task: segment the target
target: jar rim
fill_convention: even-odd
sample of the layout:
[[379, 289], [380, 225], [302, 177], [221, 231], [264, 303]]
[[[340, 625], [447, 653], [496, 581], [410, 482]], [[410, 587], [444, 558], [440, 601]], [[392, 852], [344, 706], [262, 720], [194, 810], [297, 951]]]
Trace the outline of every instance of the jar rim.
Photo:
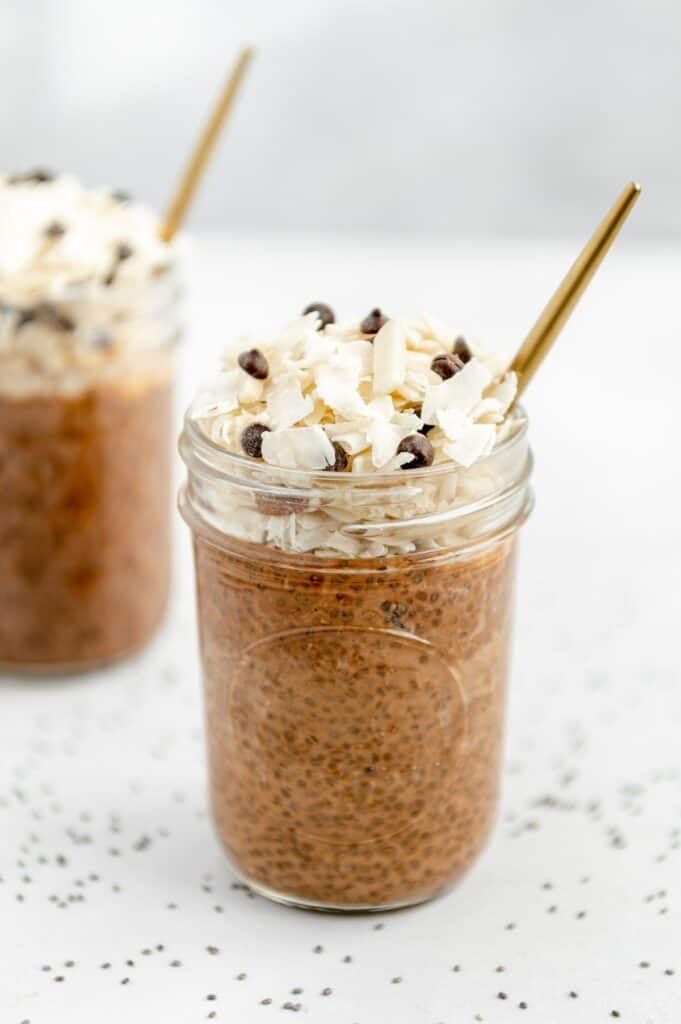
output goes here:
[[[326, 490], [336, 485], [343, 487], [351, 484], [364, 487], [373, 485], [386, 486], [413, 483], [461, 471], [463, 467], [450, 462], [408, 471], [398, 469], [387, 472], [340, 473], [323, 470], [306, 470], [274, 466], [238, 453], [228, 451], [209, 438], [187, 411], [184, 418], [183, 430], [179, 440], [180, 455], [187, 466], [191, 469], [192, 454], [197, 456], [204, 471], [214, 478], [227, 480], [241, 477], [244, 470], [252, 484], [272, 486], [272, 476], [276, 475], [279, 486], [284, 482], [302, 489], [323, 483]], [[510, 414], [517, 427], [487, 454], [473, 464], [477, 467], [484, 467], [526, 439], [529, 425], [527, 414], [521, 405], [516, 405]]]

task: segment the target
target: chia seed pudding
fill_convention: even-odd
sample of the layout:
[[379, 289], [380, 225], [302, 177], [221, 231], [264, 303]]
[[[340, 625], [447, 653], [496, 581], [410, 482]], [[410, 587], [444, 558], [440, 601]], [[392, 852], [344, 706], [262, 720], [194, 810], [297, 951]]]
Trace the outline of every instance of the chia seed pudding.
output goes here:
[[167, 600], [170, 571], [170, 457], [172, 349], [177, 333], [177, 289], [172, 248], [156, 240], [156, 219], [150, 211], [118, 193], [85, 190], [76, 180], [40, 171], [0, 179], [0, 491], [0, 667], [13, 672], [84, 669], [111, 661], [144, 645], [162, 617]]
[[[276, 340], [226, 354], [227, 372], [190, 407], [180, 447], [189, 471], [180, 506], [193, 531], [213, 810], [217, 829], [236, 872], [268, 897], [297, 905], [340, 910], [389, 908], [422, 901], [448, 889], [472, 863], [489, 834], [496, 805], [507, 677], [517, 530], [530, 511], [529, 460], [524, 413], [510, 408], [516, 383], [497, 361], [431, 321], [395, 321], [376, 310], [361, 323], [340, 328], [315, 306]], [[258, 444], [246, 432], [258, 424]]]

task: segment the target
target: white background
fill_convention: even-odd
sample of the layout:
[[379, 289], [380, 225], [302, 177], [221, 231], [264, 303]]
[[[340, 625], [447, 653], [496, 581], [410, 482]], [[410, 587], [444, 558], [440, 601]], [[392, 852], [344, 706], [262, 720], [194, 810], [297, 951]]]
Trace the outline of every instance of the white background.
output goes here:
[[88, 182], [110, 182], [162, 205], [197, 127], [241, 41], [255, 42], [260, 56], [192, 214], [198, 231], [189, 262], [188, 334], [181, 357], [180, 406], [211, 367], [224, 340], [246, 327], [288, 319], [311, 300], [326, 299], [343, 315], [359, 314], [379, 302], [389, 312], [431, 311], [506, 351], [513, 351], [600, 215], [631, 176], [645, 189], [627, 227], [528, 395], [536, 469], [537, 506], [523, 540], [503, 801], [493, 843], [469, 876], [444, 900], [401, 914], [339, 918], [288, 911], [236, 890], [210, 826], [207, 810], [189, 540], [178, 522], [176, 586], [169, 622], [151, 649], [138, 660], [97, 677], [57, 682], [0, 681], [0, 1024], [191, 1024], [210, 1018], [228, 1024], [297, 1019], [327, 1024], [607, 1023], [678, 1024], [681, 1001], [681, 928], [679, 742], [681, 723], [678, 634], [681, 611], [678, 443], [679, 311], [681, 8], [675, 0], [543, 2], [539, 0], [343, 0], [144, 0], [5, 0], [0, 7], [0, 164], [11, 170], [38, 163], [78, 171]]
[[38, 162], [77, 171], [90, 182], [111, 182], [159, 205], [165, 201], [187, 149], [240, 43], [250, 41], [259, 46], [259, 57], [195, 212], [195, 224], [230, 228], [354, 228], [463, 235], [586, 233], [594, 214], [630, 178], [641, 178], [648, 197], [631, 229], [634, 234], [674, 236], [680, 233], [681, 5], [673, 0], [277, 0], [4, 0], [0, 6], [0, 165], [16, 170]]
[[[634, 242], [627, 228], [528, 394], [536, 459], [536, 510], [524, 531], [503, 799], [492, 844], [465, 880], [444, 900], [393, 915], [336, 917], [289, 910], [236, 890], [207, 815], [189, 539], [179, 522], [176, 592], [168, 625], [146, 655], [113, 671], [73, 681], [0, 682], [0, 1021], [4, 1024], [148, 1024], [191, 1024], [211, 1019], [227, 1024], [298, 1020], [324, 1024], [597, 1024], [615, 1019], [636, 1024], [678, 1024], [681, 1001], [681, 929], [679, 737], [681, 726], [678, 632], [681, 612], [678, 462], [678, 381], [681, 370], [677, 303], [680, 249]], [[250, 237], [196, 240], [190, 271], [189, 333], [182, 354], [182, 402], [215, 359], [223, 340], [245, 325], [293, 315], [311, 299], [327, 299], [341, 315], [382, 303], [388, 311], [429, 310], [511, 352], [574, 255], [574, 245], [551, 241], [437, 243], [373, 238]], [[281, 1007], [300, 1001], [299, 1015]]]

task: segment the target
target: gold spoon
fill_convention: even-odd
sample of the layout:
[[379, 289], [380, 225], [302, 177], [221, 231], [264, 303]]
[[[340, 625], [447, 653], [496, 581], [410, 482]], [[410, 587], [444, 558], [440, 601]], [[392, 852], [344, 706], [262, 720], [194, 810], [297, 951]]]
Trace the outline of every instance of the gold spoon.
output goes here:
[[184, 219], [188, 208], [193, 198], [203, 171], [227, 117], [233, 106], [247, 68], [255, 52], [251, 46], [245, 46], [241, 50], [206, 125], [191, 154], [183, 174], [168, 207], [159, 232], [160, 238], [167, 243], [173, 238]]
[[609, 249], [640, 194], [640, 184], [631, 181], [626, 187], [597, 228], [545, 307], [512, 361], [510, 369], [518, 375], [518, 388], [516, 400], [520, 397], [540, 366]]

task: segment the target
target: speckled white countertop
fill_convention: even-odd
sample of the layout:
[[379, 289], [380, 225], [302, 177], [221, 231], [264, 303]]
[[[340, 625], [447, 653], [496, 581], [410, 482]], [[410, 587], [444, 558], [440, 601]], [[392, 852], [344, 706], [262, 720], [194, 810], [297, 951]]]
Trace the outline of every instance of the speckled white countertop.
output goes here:
[[[191, 1024], [209, 1019], [229, 1024], [305, 1019], [320, 1024], [415, 1024], [623, 1022], [677, 1024], [681, 1017], [681, 689], [678, 636], [681, 622], [681, 529], [679, 517], [678, 396], [681, 371], [680, 249], [626, 245], [615, 248], [528, 397], [536, 457], [537, 506], [524, 536], [502, 806], [492, 844], [465, 880], [447, 898], [412, 910], [375, 916], [327, 916], [274, 906], [236, 885], [213, 834], [206, 806], [201, 709], [188, 538], [179, 523], [176, 595], [167, 625], [151, 648], [137, 660], [96, 676], [41, 682], [0, 681], [0, 1024]], [[183, 352], [183, 398], [210, 364], [223, 339], [252, 322], [291, 316], [309, 301], [322, 299], [351, 315], [379, 303], [388, 310], [432, 310], [510, 350], [518, 342], [571, 260], [579, 244], [326, 239], [197, 239], [190, 276], [189, 337]]]

